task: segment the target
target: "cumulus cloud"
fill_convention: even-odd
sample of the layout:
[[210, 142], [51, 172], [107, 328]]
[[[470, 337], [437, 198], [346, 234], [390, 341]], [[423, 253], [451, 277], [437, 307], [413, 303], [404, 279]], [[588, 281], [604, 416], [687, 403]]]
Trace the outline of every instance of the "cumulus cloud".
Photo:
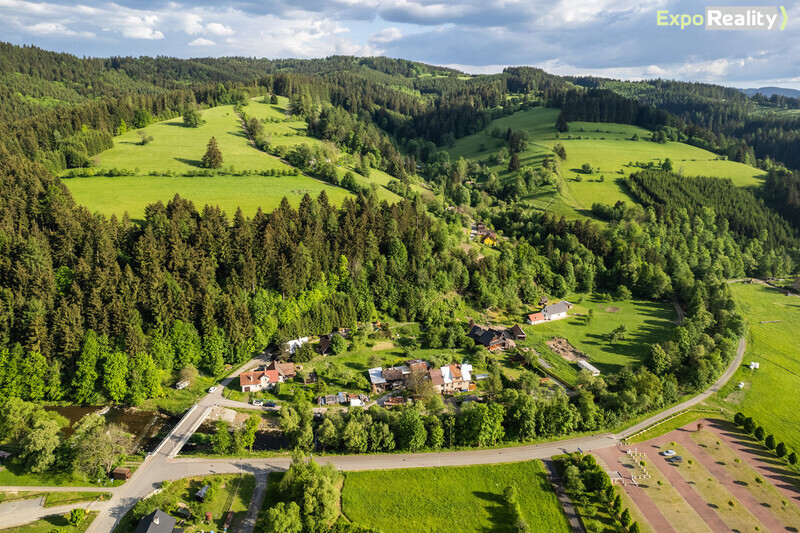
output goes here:
[[391, 26], [393, 27], [388, 27], [378, 32], [374, 33], [370, 36], [370, 41], [377, 43], [386, 43], [397, 40], [403, 37], [403, 32], [399, 28]]
[[188, 43], [189, 46], [195, 47], [212, 46], [216, 45], [217, 44], [213, 41], [208, 39], [202, 38], [197, 38]]
[[218, 23], [213, 22], [206, 25], [206, 31], [214, 35], [223, 36], [233, 35], [235, 32], [231, 27]]

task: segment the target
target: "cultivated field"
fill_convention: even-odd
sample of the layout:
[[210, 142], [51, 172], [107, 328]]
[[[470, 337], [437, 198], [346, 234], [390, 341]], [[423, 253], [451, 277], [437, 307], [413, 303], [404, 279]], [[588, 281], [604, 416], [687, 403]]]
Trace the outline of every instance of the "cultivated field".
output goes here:
[[518, 488], [520, 507], [531, 530], [551, 533], [571, 531], [546, 475], [542, 462], [536, 461], [510, 464], [439, 468], [419, 468], [403, 470], [347, 472], [342, 495], [342, 511], [347, 518], [361, 525], [378, 528], [385, 533], [414, 531], [429, 532], [460, 531], [464, 532], [513, 531], [513, 521], [503, 503], [503, 490], [512, 484]]
[[[759, 184], [765, 172], [736, 162], [720, 160], [717, 155], [702, 149], [678, 142], [656, 143], [649, 141], [650, 131], [635, 126], [609, 123], [571, 122], [569, 132], [556, 137], [555, 122], [560, 110], [552, 108], [535, 108], [495, 120], [479, 133], [459, 139], [449, 151], [452, 159], [462, 157], [485, 161], [494, 156], [500, 148], [508, 145], [505, 140], [492, 137], [489, 133], [497, 127], [503, 133], [508, 129], [529, 131], [529, 148], [519, 155], [521, 165], [539, 166], [544, 156], [551, 153], [554, 145], [561, 142], [565, 148], [568, 158], [562, 164], [562, 171], [567, 187], [564, 195], [557, 195], [553, 186], [542, 187], [527, 198], [535, 207], [566, 215], [590, 209], [594, 202], [612, 204], [619, 200], [627, 201], [631, 199], [623, 189], [621, 178], [640, 169], [634, 164], [638, 162], [659, 164], [666, 158], [670, 158], [676, 171], [688, 176], [702, 175], [729, 178], [738, 186]], [[490, 160], [490, 169], [498, 174], [501, 180], [510, 178], [506, 163], [499, 165]], [[579, 170], [584, 163], [590, 163], [595, 171], [588, 175]], [[640, 141], [630, 140], [637, 134]]]
[[[769, 433], [773, 433], [778, 441], [784, 441], [792, 449], [800, 450], [800, 427], [797, 423], [797, 414], [800, 410], [800, 394], [796, 393], [800, 386], [800, 337], [797, 332], [800, 328], [800, 299], [796, 296], [786, 296], [777, 290], [758, 284], [735, 283], [731, 286], [737, 301], [746, 317], [748, 325], [747, 348], [743, 365], [720, 392], [719, 396], [725, 399], [721, 404], [733, 411], [740, 411], [751, 417]], [[752, 372], [748, 367], [751, 361], [760, 362], [760, 368]], [[742, 390], [735, 388], [741, 381], [746, 385]]]

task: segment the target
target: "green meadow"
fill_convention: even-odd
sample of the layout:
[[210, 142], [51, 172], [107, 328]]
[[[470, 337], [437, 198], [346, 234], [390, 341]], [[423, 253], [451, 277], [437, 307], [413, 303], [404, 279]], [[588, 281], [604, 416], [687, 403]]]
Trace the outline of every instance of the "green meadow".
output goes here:
[[[733, 411], [741, 411], [764, 427], [767, 433], [773, 433], [778, 441], [784, 441], [791, 448], [800, 452], [800, 427], [797, 423], [797, 414], [800, 410], [800, 395], [797, 391], [800, 386], [800, 337], [797, 332], [800, 328], [800, 297], [786, 295], [774, 289], [758, 284], [734, 283], [732, 288], [737, 301], [747, 320], [747, 349], [742, 366], [719, 394], [723, 406]], [[759, 369], [751, 371], [748, 367], [751, 361], [760, 362]], [[745, 383], [743, 389], [739, 390], [736, 385], [741, 382]]]
[[[738, 186], [759, 184], [765, 173], [743, 164], [719, 159], [716, 154], [684, 143], [672, 142], [660, 144], [649, 141], [650, 131], [636, 126], [608, 123], [572, 122], [568, 133], [557, 135], [555, 124], [559, 109], [539, 107], [491, 121], [482, 131], [458, 140], [449, 151], [452, 159], [463, 157], [488, 162], [490, 170], [497, 173], [502, 182], [513, 176], [507, 169], [507, 163], [499, 164], [489, 160], [507, 143], [504, 139], [492, 137], [490, 132], [496, 128], [504, 133], [508, 128], [527, 131], [529, 135], [529, 146], [520, 156], [520, 165], [540, 166], [544, 156], [551, 153], [554, 145], [560, 143], [565, 147], [567, 158], [561, 165], [562, 175], [566, 185], [563, 195], [559, 195], [553, 186], [544, 186], [526, 198], [536, 208], [559, 214], [569, 215], [581, 212], [585, 215], [595, 202], [612, 204], [619, 200], [630, 201], [630, 196], [623, 190], [622, 178], [638, 170], [636, 162], [660, 164], [665, 158], [670, 158], [676, 171], [688, 177], [701, 175], [729, 178]], [[595, 171], [591, 174], [584, 174], [581, 169], [583, 163], [590, 163]], [[631, 140], [637, 134], [639, 141]]]
[[[252, 216], [260, 208], [271, 212], [285, 196], [295, 207], [306, 192], [315, 198], [323, 189], [333, 203], [338, 204], [353, 193], [303, 174], [295, 176], [235, 176], [226, 172], [246, 170], [257, 172], [273, 170], [288, 171], [293, 168], [278, 158], [258, 150], [251, 145], [232, 106], [220, 106], [201, 111], [205, 124], [197, 128], [185, 127], [181, 117], [149, 125], [140, 131], [154, 138], [149, 144], [140, 145], [138, 131], [130, 131], [114, 139], [114, 147], [94, 157], [94, 166], [99, 170], [115, 168], [135, 170], [136, 176], [71, 178], [64, 181], [78, 203], [87, 207], [90, 211], [119, 216], [126, 212], [133, 218], [142, 218], [147, 205], [157, 201], [167, 202], [177, 194], [192, 201], [200, 211], [204, 205], [218, 206], [231, 216], [239, 206], [246, 215]], [[269, 121], [263, 124], [273, 146], [292, 146], [303, 143], [319, 144], [323, 141], [306, 136], [306, 122], [299, 120], [285, 121], [288, 100], [281, 97], [277, 105], [266, 104], [255, 98], [245, 109], [246, 114]], [[211, 177], [151, 176], [151, 172], [173, 172], [181, 174], [201, 170], [201, 159], [211, 136], [216, 138], [224, 160], [221, 175]], [[373, 168], [368, 179], [357, 175], [357, 181], [366, 188], [375, 183], [378, 199], [396, 202], [400, 197], [386, 188], [392, 176]], [[341, 179], [349, 168], [346, 153], [338, 170]], [[339, 157], [339, 151], [329, 144], [329, 148]], [[424, 192], [417, 184], [414, 189]]]
[[517, 463], [460, 467], [421, 468], [381, 471], [347, 472], [342, 494], [342, 512], [351, 521], [360, 525], [379, 529], [385, 533], [461, 531], [465, 533], [491, 531], [515, 531], [513, 518], [504, 504], [502, 491], [509, 486], [517, 486], [520, 507], [531, 531], [553, 533], [571, 531], [559, 503], [548, 481], [544, 467], [539, 460]]
[[[548, 348], [546, 342], [555, 337], [565, 338], [574, 347], [589, 356], [589, 361], [605, 375], [618, 373], [624, 366], [638, 367], [642, 362], [650, 344], [667, 340], [675, 327], [676, 311], [671, 304], [636, 299], [605, 302], [594, 296], [584, 298], [583, 302], [571, 300], [575, 305], [568, 313], [568, 318], [534, 325], [520, 323], [527, 335], [527, 340], [517, 343], [521, 346], [535, 348], [559, 376], [572, 381], [579, 370], [577, 364], [568, 362]], [[611, 342], [605, 336], [623, 323], [629, 329], [625, 339]], [[593, 312], [592, 320], [586, 321], [590, 308]], [[517, 318], [524, 321], [527, 315]]]
[[72, 178], [64, 181], [78, 203], [85, 206], [92, 212], [99, 212], [108, 216], [115, 214], [120, 217], [126, 211], [134, 220], [143, 218], [145, 206], [160, 200], [165, 203], [177, 194], [193, 202], [199, 211], [205, 204], [219, 206], [231, 217], [239, 206], [247, 217], [254, 215], [260, 206], [266, 213], [277, 207], [284, 196], [296, 207], [305, 193], [315, 197], [324, 190], [332, 202], [339, 204], [346, 196], [353, 196], [348, 191], [305, 176], [235, 176], [227, 175], [207, 177], [170, 177], [154, 176], [102, 177]]

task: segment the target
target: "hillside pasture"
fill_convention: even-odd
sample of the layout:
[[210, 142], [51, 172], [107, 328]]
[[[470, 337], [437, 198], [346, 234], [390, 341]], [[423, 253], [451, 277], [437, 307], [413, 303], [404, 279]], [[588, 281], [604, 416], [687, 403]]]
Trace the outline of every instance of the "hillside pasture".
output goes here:
[[[507, 162], [498, 165], [493, 159], [501, 147], [507, 147], [506, 140], [490, 135], [496, 129], [504, 134], [508, 130], [525, 130], [529, 133], [528, 148], [520, 154], [520, 164], [539, 168], [545, 155], [552, 154], [553, 147], [560, 142], [565, 147], [567, 158], [561, 165], [561, 173], [566, 185], [565, 194], [560, 194], [551, 186], [543, 186], [526, 198], [535, 207], [558, 215], [585, 214], [594, 202], [613, 204], [617, 201], [632, 201], [622, 185], [622, 178], [641, 169], [636, 163], [660, 165], [667, 157], [672, 161], [674, 170], [688, 177], [701, 175], [728, 178], [737, 186], [758, 185], [763, 179], [765, 172], [743, 164], [725, 160], [713, 153], [684, 143], [672, 142], [660, 144], [649, 141], [651, 131], [636, 126], [611, 123], [571, 122], [569, 132], [558, 134], [555, 127], [559, 109], [538, 107], [494, 120], [478, 133], [459, 139], [449, 151], [452, 160], [462, 157], [486, 162], [490, 170], [496, 173], [503, 183], [515, 175], [507, 170]], [[588, 163], [594, 168], [591, 174], [584, 173], [581, 168], [584, 163]], [[560, 202], [547, 199], [559, 196]], [[639, 141], [632, 140], [635, 134]]]

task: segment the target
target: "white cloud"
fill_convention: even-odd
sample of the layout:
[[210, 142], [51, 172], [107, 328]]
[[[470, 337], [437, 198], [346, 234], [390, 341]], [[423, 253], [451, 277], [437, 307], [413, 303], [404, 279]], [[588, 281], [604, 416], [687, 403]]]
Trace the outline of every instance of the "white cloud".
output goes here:
[[190, 35], [194, 35], [199, 33], [203, 31], [202, 18], [200, 15], [192, 13], [188, 13], [184, 16], [183, 25], [183, 31]]
[[208, 39], [202, 38], [197, 38], [187, 44], [192, 47], [213, 46], [217, 44], [213, 41]]
[[130, 38], [137, 39], [156, 40], [164, 38], [164, 34], [153, 27], [159, 22], [158, 16], [154, 15], [137, 16], [131, 15], [125, 18], [125, 22], [122, 26], [122, 36]]
[[403, 37], [403, 32], [399, 28], [395, 27], [388, 27], [384, 29], [371, 35], [370, 36], [370, 42], [382, 43], [386, 43], [394, 41], [399, 39]]
[[218, 23], [213, 22], [206, 25], [206, 31], [214, 35], [223, 36], [233, 35], [235, 32], [231, 27]]

